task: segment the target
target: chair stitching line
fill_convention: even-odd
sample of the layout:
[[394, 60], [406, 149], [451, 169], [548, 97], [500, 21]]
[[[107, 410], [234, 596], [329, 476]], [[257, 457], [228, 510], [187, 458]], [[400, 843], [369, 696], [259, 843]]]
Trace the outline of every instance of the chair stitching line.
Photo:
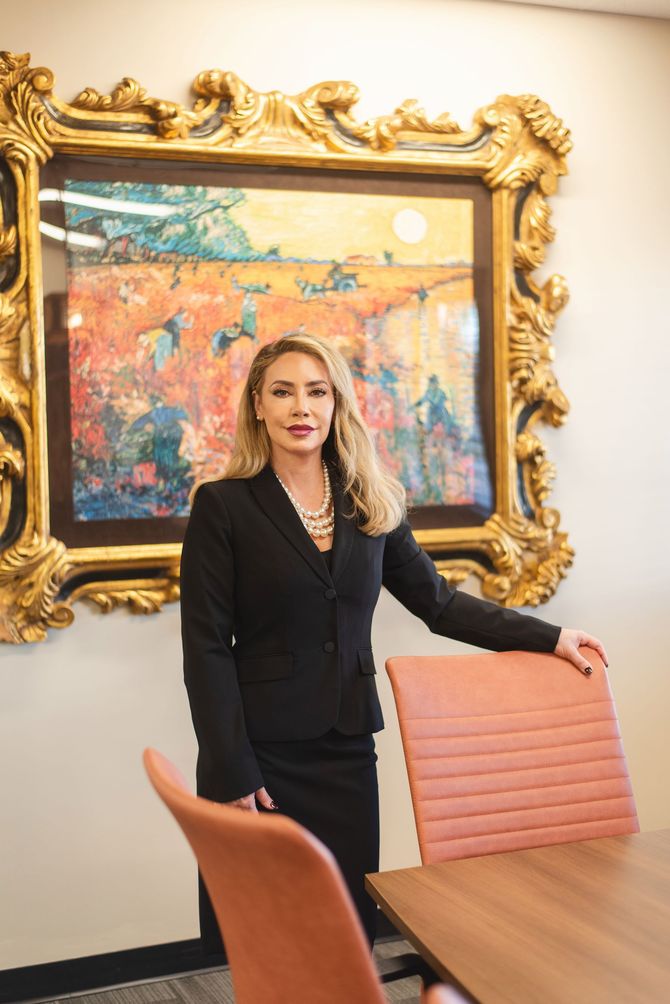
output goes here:
[[[490, 738], [496, 736], [519, 735], [537, 732], [543, 732], [569, 728], [579, 728], [583, 726], [614, 722], [618, 723], [618, 716], [595, 719], [580, 722], [560, 724], [558, 725], [552, 724], [529, 729], [508, 729], [500, 732], [466, 733], [461, 735], [449, 734], [438, 734], [427, 736], [408, 737], [408, 741], [417, 742], [440, 740], [449, 740], [483, 738]], [[452, 719], [444, 719], [449, 722]]]
[[451, 823], [460, 820], [474, 819], [503, 814], [516, 815], [520, 813], [544, 810], [550, 808], [565, 808], [589, 805], [596, 805], [600, 803], [615, 800], [620, 800], [632, 797], [628, 795], [615, 795], [602, 798], [592, 799], [562, 803], [555, 803], [551, 802], [542, 804], [525, 806], [514, 809], [508, 808], [495, 809], [490, 811], [469, 813], [430, 820], [424, 818], [423, 825]]
[[504, 836], [520, 834], [526, 832], [531, 832], [544, 829], [549, 830], [574, 828], [574, 827], [597, 823], [603, 823], [610, 822], [622, 819], [633, 819], [638, 816], [636, 814], [621, 815], [593, 820], [586, 820], [568, 823], [558, 823], [551, 826], [525, 827], [518, 830], [511, 830], [491, 832], [480, 834], [473, 834], [469, 836], [461, 836], [439, 840], [423, 841], [425, 845], [431, 844], [433, 845], [442, 843], [446, 844], [461, 840], [471, 840], [479, 838], [489, 838], [493, 836]]
[[439, 776], [427, 778], [415, 778], [415, 783], [425, 783], [426, 781], [449, 780], [455, 777], [467, 777], [488, 776], [495, 777], [501, 774], [512, 773], [518, 773], [531, 770], [547, 770], [565, 767], [572, 767], [588, 765], [590, 766], [612, 760], [625, 760], [625, 754], [602, 758], [592, 761], [579, 761], [571, 763], [545, 764], [528, 768], [519, 767], [506, 769], [504, 768], [494, 771], [481, 771], [464, 774], [456, 774]]
[[608, 778], [601, 778], [568, 782], [557, 784], [540, 784], [529, 787], [498, 789], [494, 791], [462, 793], [451, 795], [434, 796], [429, 798], [417, 795], [417, 800], [424, 803], [439, 801], [447, 801], [458, 798], [467, 798], [485, 797], [489, 795], [510, 794], [546, 789], [571, 787], [590, 784], [600, 784], [604, 781], [617, 781], [626, 780], [630, 783], [630, 776], [625, 773]]
[[443, 720], [445, 717], [454, 721], [468, 719], [508, 717], [517, 715], [542, 714], [553, 711], [568, 710], [586, 706], [604, 703], [614, 705], [613, 697], [594, 701], [581, 701], [577, 704], [571, 704], [545, 708], [531, 709], [525, 709], [517, 711], [499, 712], [484, 714], [440, 716], [430, 716], [404, 717], [403, 721], [408, 722], [412, 721], [439, 720]]
[[582, 740], [569, 743], [559, 743], [548, 746], [522, 748], [511, 750], [500, 750], [480, 751], [468, 753], [445, 754], [441, 756], [412, 756], [412, 762], [423, 762], [447, 759], [452, 760], [466, 759], [477, 756], [497, 756], [533, 752], [540, 752], [551, 750], [567, 749], [584, 745], [591, 745], [599, 743], [621, 741], [621, 735], [589, 740]]

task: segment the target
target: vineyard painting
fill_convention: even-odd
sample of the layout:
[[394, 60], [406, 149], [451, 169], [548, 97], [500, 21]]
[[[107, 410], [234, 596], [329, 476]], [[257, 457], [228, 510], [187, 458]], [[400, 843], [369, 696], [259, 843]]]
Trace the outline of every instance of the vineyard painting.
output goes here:
[[232, 451], [237, 409], [250, 362], [260, 345], [302, 330], [333, 340], [351, 364], [359, 402], [385, 464], [405, 483], [411, 506], [460, 505], [490, 508], [491, 491], [478, 406], [479, 328], [473, 281], [473, 205], [471, 200], [352, 192], [69, 180], [62, 191], [67, 235], [68, 337], [74, 520], [80, 521], [187, 516], [189, 491], [196, 480], [221, 476]]

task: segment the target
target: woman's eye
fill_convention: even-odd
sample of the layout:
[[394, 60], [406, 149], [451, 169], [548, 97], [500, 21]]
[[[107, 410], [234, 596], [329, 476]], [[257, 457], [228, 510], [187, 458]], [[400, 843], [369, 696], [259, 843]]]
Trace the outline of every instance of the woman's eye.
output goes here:
[[319, 388], [314, 388], [311, 395], [321, 397], [325, 395], [326, 393], [326, 389], [321, 387]]
[[282, 388], [276, 388], [276, 389], [272, 391], [272, 392], [274, 396], [283, 397], [288, 395], [288, 391]]

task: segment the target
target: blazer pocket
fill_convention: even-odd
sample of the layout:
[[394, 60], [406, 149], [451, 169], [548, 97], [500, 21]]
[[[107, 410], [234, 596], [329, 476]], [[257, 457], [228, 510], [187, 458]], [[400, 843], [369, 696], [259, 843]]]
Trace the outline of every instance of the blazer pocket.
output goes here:
[[241, 683], [260, 682], [284, 679], [293, 675], [294, 667], [292, 654], [287, 655], [265, 656], [252, 657], [241, 659], [237, 662], [237, 668], [238, 678]]
[[358, 657], [360, 672], [364, 674], [371, 675], [376, 674], [376, 670], [372, 650], [367, 649], [358, 649]]

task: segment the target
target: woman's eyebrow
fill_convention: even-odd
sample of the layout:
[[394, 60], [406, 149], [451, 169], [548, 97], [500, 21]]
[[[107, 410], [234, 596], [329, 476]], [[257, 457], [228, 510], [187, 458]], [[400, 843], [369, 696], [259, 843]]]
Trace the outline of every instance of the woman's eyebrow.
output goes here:
[[[294, 382], [286, 380], [278, 379], [274, 380], [270, 386], [274, 386], [276, 384], [280, 384], [289, 387], [294, 387]], [[306, 383], [308, 387], [324, 384], [324, 385], [328, 386], [328, 382], [325, 380], [314, 380]]]

